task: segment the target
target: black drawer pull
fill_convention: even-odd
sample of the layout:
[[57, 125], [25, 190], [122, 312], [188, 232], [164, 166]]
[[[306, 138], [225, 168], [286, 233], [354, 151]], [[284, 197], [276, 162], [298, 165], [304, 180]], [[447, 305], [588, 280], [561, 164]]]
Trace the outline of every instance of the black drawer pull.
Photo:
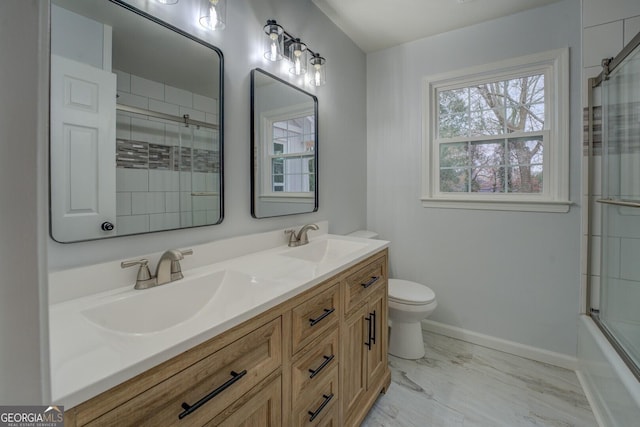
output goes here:
[[371, 319], [372, 329], [372, 333], [370, 341], [374, 344], [375, 344], [376, 340], [376, 312], [375, 310], [370, 314], [372, 321]]
[[182, 419], [188, 415], [192, 413], [198, 409], [210, 400], [232, 385], [243, 377], [247, 372], [247, 370], [244, 370], [239, 373], [231, 370], [230, 375], [233, 377], [191, 406], [184, 401], [181, 406], [184, 410], [183, 412], [179, 414], [179, 419]]
[[361, 283], [361, 287], [362, 285], [365, 289], [369, 287], [375, 283], [379, 280], [380, 280], [381, 276], [372, 276], [370, 280], [364, 283]]
[[333, 360], [335, 356], [334, 355], [328, 356], [325, 355], [323, 356], [325, 360], [322, 362], [320, 366], [314, 370], [313, 369], [309, 369], [310, 374], [309, 378], [313, 378], [318, 374]]
[[323, 394], [323, 398], [325, 399], [315, 412], [309, 411], [307, 412], [310, 416], [309, 422], [312, 422], [321, 412], [334, 396], [333, 392], [332, 394], [328, 395], [328, 396]]
[[314, 326], [316, 324], [321, 321], [335, 311], [335, 308], [330, 308], [332, 309], [324, 309], [324, 313], [318, 317], [314, 319], [309, 319], [310, 325], [310, 326]]

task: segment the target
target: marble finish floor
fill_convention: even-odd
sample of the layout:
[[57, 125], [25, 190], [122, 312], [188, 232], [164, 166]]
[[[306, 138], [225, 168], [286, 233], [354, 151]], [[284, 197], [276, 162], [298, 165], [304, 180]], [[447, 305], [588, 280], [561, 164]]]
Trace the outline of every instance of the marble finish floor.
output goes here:
[[411, 361], [389, 356], [389, 362], [392, 374], [392, 382], [386, 394], [380, 396], [361, 426], [438, 427], [478, 426], [489, 427], [541, 426], [558, 427], [598, 427], [597, 422], [577, 378], [575, 372], [428, 332], [424, 331], [423, 336], [427, 344], [425, 357], [416, 361]]

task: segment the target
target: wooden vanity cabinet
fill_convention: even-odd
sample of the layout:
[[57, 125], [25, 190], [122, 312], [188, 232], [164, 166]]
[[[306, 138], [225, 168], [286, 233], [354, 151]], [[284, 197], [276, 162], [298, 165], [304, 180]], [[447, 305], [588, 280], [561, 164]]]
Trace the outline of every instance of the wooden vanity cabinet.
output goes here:
[[317, 427], [359, 425], [377, 398], [389, 385], [390, 375], [387, 365], [387, 253], [385, 249], [295, 297], [87, 401], [65, 411], [65, 426], [233, 426], [312, 426]]

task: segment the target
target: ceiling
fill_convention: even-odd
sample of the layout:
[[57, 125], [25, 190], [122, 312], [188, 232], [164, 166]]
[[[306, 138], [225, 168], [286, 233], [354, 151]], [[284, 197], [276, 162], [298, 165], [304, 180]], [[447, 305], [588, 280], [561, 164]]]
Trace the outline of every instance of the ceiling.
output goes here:
[[394, 46], [411, 41], [505, 16], [558, 1], [559, 0], [312, 0], [320, 9], [366, 53]]

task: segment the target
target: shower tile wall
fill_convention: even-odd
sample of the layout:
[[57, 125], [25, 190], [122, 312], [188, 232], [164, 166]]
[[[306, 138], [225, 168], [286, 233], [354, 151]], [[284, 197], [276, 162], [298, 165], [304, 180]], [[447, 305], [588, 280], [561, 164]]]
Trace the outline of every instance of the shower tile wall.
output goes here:
[[[118, 112], [116, 127], [117, 136], [116, 151], [117, 228], [119, 235], [216, 223], [219, 217], [219, 175], [220, 169], [217, 130], [188, 128], [177, 123], [131, 113]], [[218, 123], [217, 100], [142, 78], [121, 71], [113, 70], [117, 75], [118, 103], [177, 116], [188, 114], [190, 118], [210, 123]], [[216, 193], [213, 195], [200, 195], [203, 193]]]
[[[612, 2], [603, 2], [599, 0], [584, 0], [583, 5], [583, 100], [585, 124], [585, 147], [582, 165], [583, 175], [583, 192], [582, 200], [583, 212], [582, 273], [583, 289], [586, 290], [587, 274], [590, 273], [591, 289], [591, 306], [595, 308], [599, 307], [600, 271], [600, 245], [602, 217], [602, 206], [594, 201], [602, 196], [601, 181], [602, 177], [601, 156], [601, 109], [595, 108], [594, 144], [594, 160], [589, 164], [587, 154], [587, 110], [589, 89], [587, 83], [589, 78], [597, 76], [602, 70], [600, 63], [603, 58], [615, 56], [640, 30], [640, 3], [635, 0], [616, 0]], [[588, 228], [589, 214], [586, 207], [590, 205], [591, 229]], [[587, 240], [591, 236], [590, 253], [587, 252]], [[598, 93], [595, 99], [595, 105], [601, 105]], [[592, 187], [589, 195], [588, 181], [590, 177]], [[618, 248], [620, 242], [611, 242], [614, 248]], [[587, 261], [590, 261], [591, 271], [587, 270]], [[584, 310], [588, 311], [589, 307], [584, 306]]]

